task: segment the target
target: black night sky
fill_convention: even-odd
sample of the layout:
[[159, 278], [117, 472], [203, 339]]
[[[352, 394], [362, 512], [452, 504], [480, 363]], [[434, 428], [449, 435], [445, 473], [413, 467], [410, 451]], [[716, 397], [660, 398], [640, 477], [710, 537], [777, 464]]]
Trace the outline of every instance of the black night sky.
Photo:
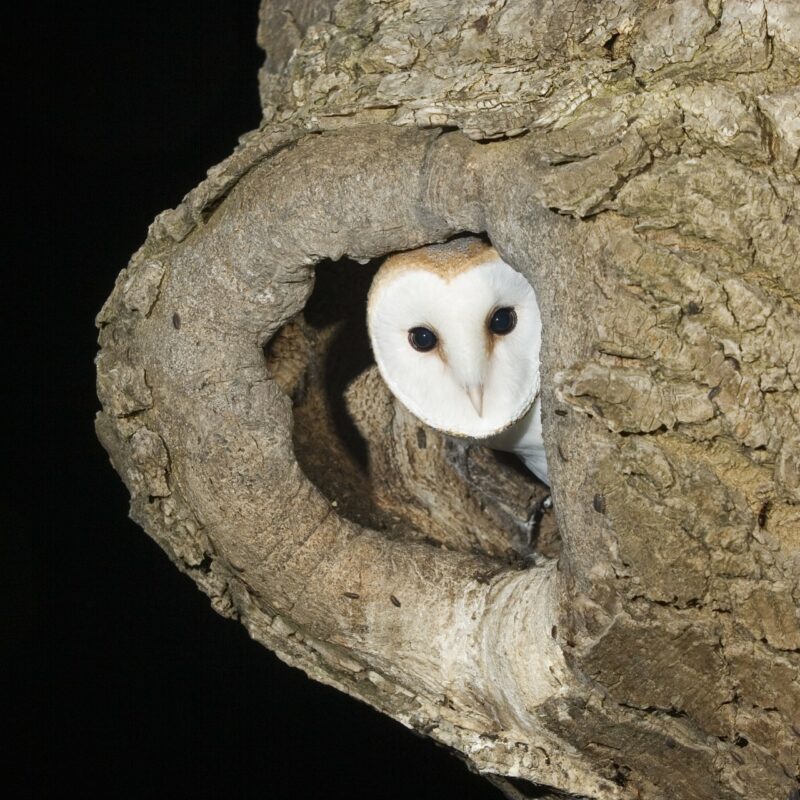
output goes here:
[[[256, 73], [263, 56], [255, 44], [258, 0], [148, 0], [141, 2], [29, 4], [22, 19], [3, 22], [15, 64], [4, 77], [16, 96], [6, 102], [5, 122], [16, 138], [6, 151], [6, 167], [18, 180], [5, 191], [6, 270], [13, 283], [6, 299], [6, 379], [25, 393], [3, 415], [12, 476], [2, 483], [7, 536], [2, 536], [6, 618], [11, 630], [3, 671], [13, 713], [4, 716], [20, 747], [15, 762], [33, 796], [55, 797], [72, 790], [105, 796], [311, 798], [500, 799], [500, 794], [443, 750], [357, 702], [313, 682], [250, 640], [242, 626], [217, 616], [208, 601], [127, 516], [127, 493], [93, 434], [95, 315], [157, 212], [174, 205], [260, 121]], [[35, 299], [18, 298], [16, 282]]]

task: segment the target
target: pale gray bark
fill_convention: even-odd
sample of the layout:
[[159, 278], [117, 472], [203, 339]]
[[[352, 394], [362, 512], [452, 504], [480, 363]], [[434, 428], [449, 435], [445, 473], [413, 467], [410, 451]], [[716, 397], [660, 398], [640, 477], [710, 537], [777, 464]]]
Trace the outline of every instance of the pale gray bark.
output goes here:
[[[468, 2], [344, 0], [334, 7], [263, 2], [260, 41], [271, 54], [261, 78], [266, 121], [177, 208], [159, 216], [100, 314], [98, 433], [132, 494], [132, 514], [225, 613], [286, 661], [457, 750], [516, 797], [527, 790], [502, 775], [590, 798], [788, 798], [800, 771], [800, 393], [800, 274], [799, 270], [800, 10], [791, 0]], [[542, 490], [491, 456], [423, 428], [395, 403], [366, 363], [341, 380], [328, 369], [344, 322], [303, 314], [319, 264], [321, 289], [357, 323], [364, 282], [355, 265], [330, 264], [343, 257], [364, 261], [463, 232], [486, 232], [500, 252], [535, 284], [544, 317], [543, 414], [560, 539], [546, 525], [534, 554], [528, 517]], [[347, 440], [357, 428], [369, 458], [369, 477]]]

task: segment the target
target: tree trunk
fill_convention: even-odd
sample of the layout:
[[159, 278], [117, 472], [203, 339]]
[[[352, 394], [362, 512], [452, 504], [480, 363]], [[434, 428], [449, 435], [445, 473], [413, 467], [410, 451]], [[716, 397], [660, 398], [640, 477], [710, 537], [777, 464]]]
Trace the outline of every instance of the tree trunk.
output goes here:
[[[269, 56], [261, 76], [265, 121], [176, 208], [159, 215], [100, 314], [98, 434], [132, 494], [132, 515], [209, 596], [218, 612], [238, 619], [281, 658], [453, 749], [513, 797], [764, 799], [796, 797], [800, 767], [800, 273], [799, 269], [800, 12], [791, 0], [658, 0], [408, 2], [264, 3], [260, 39]], [[557, 524], [530, 516], [547, 492], [503, 459], [425, 428], [392, 399], [371, 366], [364, 330], [364, 296], [377, 258], [465, 232], [485, 232], [506, 260], [532, 280], [543, 313], [543, 418]]]

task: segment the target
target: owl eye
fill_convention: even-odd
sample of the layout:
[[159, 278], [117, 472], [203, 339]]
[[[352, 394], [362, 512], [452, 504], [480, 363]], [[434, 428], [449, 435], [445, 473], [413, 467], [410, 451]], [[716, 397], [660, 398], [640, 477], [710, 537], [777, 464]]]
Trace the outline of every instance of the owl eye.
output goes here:
[[489, 322], [489, 328], [491, 332], [500, 335], [505, 335], [511, 332], [516, 325], [517, 317], [513, 308], [509, 307], [504, 307], [494, 311]]
[[409, 330], [408, 335], [409, 342], [414, 349], [421, 352], [426, 352], [432, 350], [436, 345], [438, 341], [436, 334], [428, 328], [424, 327], [415, 327]]

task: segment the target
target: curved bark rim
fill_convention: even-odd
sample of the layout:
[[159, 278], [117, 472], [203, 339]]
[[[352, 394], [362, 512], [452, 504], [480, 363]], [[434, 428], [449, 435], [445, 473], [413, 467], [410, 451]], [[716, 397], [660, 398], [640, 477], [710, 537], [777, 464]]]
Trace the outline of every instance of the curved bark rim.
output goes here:
[[[333, 669], [342, 675], [339, 687], [385, 710], [387, 686], [409, 686], [414, 714], [447, 722], [436, 737], [462, 750], [475, 749], [476, 730], [530, 744], [538, 707], [558, 692], [567, 666], [552, 634], [563, 588], [554, 564], [520, 571], [499, 568], [484, 557], [389, 541], [342, 518], [299, 469], [292, 453], [290, 403], [266, 373], [261, 346], [302, 308], [311, 290], [314, 264], [345, 255], [359, 261], [441, 240], [459, 231], [482, 231], [498, 185], [485, 182], [481, 163], [488, 152], [459, 134], [378, 126], [303, 137], [250, 168], [195, 229], [176, 243], [145, 245], [114, 294], [136, 330], [126, 354], [152, 392], [152, 403], [135, 414], [142, 427], [124, 436], [135, 445], [129, 465], [116, 464], [132, 491], [134, 514], [185, 569], [187, 545], [164, 531], [164, 518], [184, 520], [183, 535], [202, 543], [198, 583], [217, 597], [217, 606], [241, 617], [255, 636], [286, 658], [286, 632], [302, 645], [289, 659], [328, 683]], [[131, 415], [114, 414], [114, 390], [125, 393], [109, 347], [99, 357], [100, 394], [106, 406], [97, 427], [112, 452], [113, 428], [130, 427]], [[567, 771], [575, 791], [595, 790], [595, 778], [575, 785], [579, 755], [542, 730], [539, 736], [553, 755], [541, 767], [543, 781], [563, 786]], [[157, 287], [145, 314], [129, 300], [149, 277]], [[504, 152], [502, 143], [491, 148], [493, 176]], [[514, 173], [520, 143], [512, 143], [508, 171]], [[161, 511], [141, 510], [144, 496]], [[325, 661], [325, 673], [313, 665], [317, 659]], [[388, 705], [399, 719], [395, 697]]]

